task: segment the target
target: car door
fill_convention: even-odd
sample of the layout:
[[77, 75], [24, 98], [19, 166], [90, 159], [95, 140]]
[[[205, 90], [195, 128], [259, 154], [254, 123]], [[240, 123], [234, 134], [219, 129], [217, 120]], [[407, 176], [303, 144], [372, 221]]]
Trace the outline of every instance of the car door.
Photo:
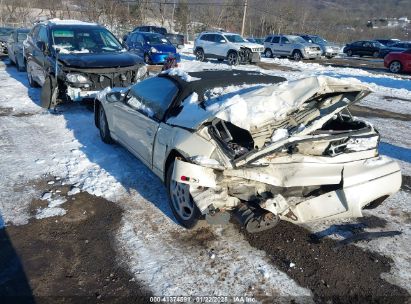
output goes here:
[[9, 37], [7, 41], [7, 45], [8, 53], [9, 58], [14, 62], [16, 62], [15, 53], [14, 46], [15, 48], [15, 42], [14, 42], [16, 38], [17, 32], [18, 31], [14, 31]]
[[270, 43], [271, 49], [273, 53], [273, 55], [280, 56], [282, 55], [279, 47], [280, 43], [280, 37], [278, 36], [273, 36], [273, 37]]
[[178, 86], [171, 80], [164, 77], [153, 77], [140, 82], [133, 86], [124, 102], [116, 102], [113, 107], [113, 129], [120, 142], [148, 166], [152, 168], [152, 162], [153, 144], [158, 128], [168, 109], [178, 92]]
[[360, 55], [364, 55], [368, 56], [372, 55], [373, 51], [373, 48], [371, 42], [367, 41], [366, 41], [362, 43], [361, 52], [360, 50]]
[[30, 69], [33, 78], [39, 85], [43, 85], [45, 78], [46, 74], [45, 67], [45, 55], [42, 50], [38, 49], [37, 42], [42, 41], [48, 45], [47, 30], [45, 26], [39, 26], [38, 30], [35, 32], [35, 36], [33, 36], [32, 42], [30, 46], [30, 52], [29, 56], [30, 56], [28, 63], [28, 69]]
[[409, 72], [411, 71], [411, 48], [402, 53], [401, 63], [404, 65], [404, 69]]
[[[229, 50], [229, 46], [227, 41], [223, 36], [219, 34], [215, 34], [214, 37], [213, 53], [218, 56], [222, 57], [226, 57]], [[221, 41], [226, 41], [224, 42]]]
[[204, 46], [205, 44], [204, 50], [205, 54], [210, 55], [212, 56], [210, 57], [214, 57], [216, 50], [217, 52], [216, 48], [215, 35], [213, 34], [209, 34], [205, 37], [205, 41]]
[[283, 36], [281, 36], [279, 47], [279, 49], [281, 53], [282, 56], [287, 56], [291, 55], [292, 50], [292, 46], [291, 43], [287, 37]]

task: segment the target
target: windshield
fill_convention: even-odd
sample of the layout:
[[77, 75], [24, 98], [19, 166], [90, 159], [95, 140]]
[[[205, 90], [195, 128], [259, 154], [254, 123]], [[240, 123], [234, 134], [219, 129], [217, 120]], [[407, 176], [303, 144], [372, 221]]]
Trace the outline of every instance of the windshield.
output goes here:
[[310, 36], [309, 38], [313, 43], [320, 44], [324, 44], [328, 42], [324, 39], [320, 37], [316, 36]]
[[287, 36], [287, 38], [291, 41], [289, 42], [296, 43], [303, 43], [303, 44], [307, 43], [302, 37], [298, 36]]
[[147, 43], [150, 44], [156, 45], [157, 44], [171, 44], [163, 35], [159, 34], [146, 34], [148, 35], [144, 35]]
[[57, 28], [52, 30], [53, 48], [59, 48], [61, 53], [90, 53], [113, 52], [121, 51], [123, 48], [119, 41], [107, 30], [103, 28], [90, 27], [88, 28]]
[[17, 40], [18, 42], [22, 42], [27, 38], [27, 34], [29, 33], [23, 32], [18, 32], [17, 36]]
[[239, 35], [225, 35], [226, 39], [230, 42], [235, 43], [240, 43], [247, 42]]

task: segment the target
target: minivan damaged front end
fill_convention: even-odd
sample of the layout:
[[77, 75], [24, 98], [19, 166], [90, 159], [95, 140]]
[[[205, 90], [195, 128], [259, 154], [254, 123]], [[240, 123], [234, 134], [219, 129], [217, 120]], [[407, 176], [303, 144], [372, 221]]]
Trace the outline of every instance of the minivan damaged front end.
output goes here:
[[[267, 95], [268, 87], [250, 95], [242, 97], [250, 103], [249, 107], [257, 107], [262, 103], [267, 106], [268, 112], [274, 109], [270, 103], [280, 99], [285, 100], [290, 106], [286, 113], [276, 118], [267, 120], [257, 126], [248, 123], [254, 119], [249, 116], [246, 125], [227, 114], [229, 107], [222, 107], [226, 113], [216, 113], [213, 119], [203, 122], [196, 133], [209, 141], [216, 147], [211, 157], [198, 155], [184, 160], [180, 159], [175, 161], [172, 179], [181, 183], [188, 184], [193, 200], [201, 212], [210, 223], [220, 223], [228, 221], [227, 213], [235, 218], [251, 232], [265, 230], [276, 224], [279, 219], [298, 224], [319, 220], [339, 218], [361, 217], [363, 208], [375, 208], [385, 199], [399, 190], [401, 183], [401, 174], [399, 166], [395, 161], [378, 154], [379, 135], [372, 125], [352, 117], [347, 108], [370, 93], [365, 86], [350, 85], [343, 81], [329, 78], [322, 78], [315, 81], [311, 79], [279, 86], [280, 89], [272, 91]], [[285, 93], [289, 87], [295, 90], [291, 93]]]

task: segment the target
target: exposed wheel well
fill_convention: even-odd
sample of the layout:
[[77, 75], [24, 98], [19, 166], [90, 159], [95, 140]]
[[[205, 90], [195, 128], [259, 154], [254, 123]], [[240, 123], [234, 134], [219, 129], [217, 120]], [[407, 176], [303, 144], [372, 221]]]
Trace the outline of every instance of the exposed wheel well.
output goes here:
[[201, 47], [196, 47], [195, 52], [198, 50], [200, 50], [200, 49], [204, 52], [203, 48]]
[[182, 154], [178, 152], [179, 151], [173, 149], [168, 155], [168, 156], [165, 163], [163, 172], [164, 178], [164, 182], [166, 182], [167, 170], [169, 166], [174, 160], [176, 157], [180, 157], [183, 158]]

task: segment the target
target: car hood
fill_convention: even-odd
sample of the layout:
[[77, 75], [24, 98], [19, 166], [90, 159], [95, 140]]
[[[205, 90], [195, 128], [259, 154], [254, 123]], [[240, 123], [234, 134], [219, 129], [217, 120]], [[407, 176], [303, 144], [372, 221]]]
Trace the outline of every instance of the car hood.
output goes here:
[[[204, 123], [211, 121], [216, 118], [229, 122], [252, 133], [268, 124], [275, 122], [280, 122], [288, 117], [289, 114], [297, 112], [302, 109], [306, 108], [307, 104], [319, 96], [326, 96], [331, 95], [336, 96], [344, 94], [348, 96], [338, 109], [331, 111], [333, 116], [354, 102], [366, 96], [371, 91], [368, 87], [358, 84], [353, 84], [347, 81], [342, 80], [330, 77], [319, 76], [317, 77], [310, 77], [268, 86], [255, 86], [255, 88], [240, 89], [238, 94], [231, 92], [228, 94], [219, 96], [210, 100], [206, 103], [198, 103], [198, 97], [195, 92], [183, 102], [183, 108], [179, 114], [168, 119], [167, 123], [173, 125], [195, 130], [199, 129]], [[319, 102], [315, 105], [321, 112], [321, 116], [329, 115], [331, 109], [331, 105], [324, 105]], [[321, 106], [330, 107], [323, 112]]]
[[261, 45], [256, 43], [248, 42], [240, 42], [242, 43], [237, 43], [235, 44], [241, 47], [254, 48], [260, 48], [263, 46]]
[[152, 44], [147, 46], [150, 47], [148, 48], [152, 47], [156, 48], [159, 52], [166, 53], [176, 53], [176, 49], [173, 45], [161, 44]]
[[83, 68], [111, 68], [132, 66], [138, 63], [142, 62], [141, 58], [138, 56], [129, 52], [117, 52], [113, 53], [81, 53], [59, 54], [59, 61], [63, 63], [66, 67]]

